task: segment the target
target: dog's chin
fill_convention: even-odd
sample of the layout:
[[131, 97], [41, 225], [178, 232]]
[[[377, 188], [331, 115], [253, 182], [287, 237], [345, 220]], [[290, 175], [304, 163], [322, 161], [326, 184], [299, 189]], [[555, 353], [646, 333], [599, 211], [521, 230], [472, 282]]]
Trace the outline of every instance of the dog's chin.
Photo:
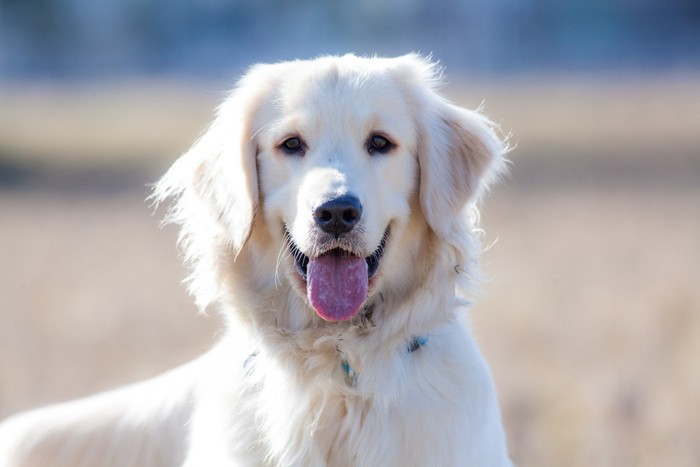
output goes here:
[[310, 257], [301, 250], [287, 231], [285, 236], [291, 253], [293, 282], [298, 292], [307, 299], [310, 305], [322, 319], [333, 322], [350, 320], [356, 316], [368, 299], [381, 272], [381, 265], [389, 236], [389, 228], [387, 228], [378, 246], [369, 256], [332, 245], [325, 251]]

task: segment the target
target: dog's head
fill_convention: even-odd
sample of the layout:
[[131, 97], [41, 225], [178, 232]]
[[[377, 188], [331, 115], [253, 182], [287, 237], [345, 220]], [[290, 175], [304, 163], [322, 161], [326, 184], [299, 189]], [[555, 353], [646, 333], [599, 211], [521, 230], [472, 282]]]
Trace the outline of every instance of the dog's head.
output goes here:
[[[430, 237], [454, 246], [461, 235], [463, 210], [476, 200], [503, 163], [503, 148], [489, 121], [476, 112], [456, 107], [437, 94], [438, 78], [435, 65], [415, 55], [389, 59], [348, 56], [254, 66], [219, 108], [215, 121], [198, 142], [173, 167], [157, 186], [156, 197], [177, 197], [173, 218], [182, 225], [185, 250], [195, 264], [193, 288], [202, 305], [214, 300], [222, 282], [237, 263], [245, 262], [249, 275], [276, 288], [288, 285], [326, 321], [348, 321], [384, 287], [410, 293], [411, 281], [420, 250], [434, 247], [424, 239]], [[254, 248], [256, 259], [242, 259], [244, 253]]]

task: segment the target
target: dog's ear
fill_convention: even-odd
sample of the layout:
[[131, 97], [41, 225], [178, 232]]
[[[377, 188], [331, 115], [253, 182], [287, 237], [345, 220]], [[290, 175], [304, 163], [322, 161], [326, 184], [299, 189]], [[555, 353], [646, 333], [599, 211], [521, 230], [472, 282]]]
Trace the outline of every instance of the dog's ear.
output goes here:
[[158, 201], [171, 197], [176, 199], [169, 220], [182, 225], [182, 237], [185, 242], [192, 240], [189, 236], [206, 231], [224, 241], [237, 256], [251, 233], [258, 202], [258, 187], [256, 163], [256, 149], [251, 128], [254, 109], [254, 99], [242, 90], [247, 86], [239, 85], [218, 109], [215, 119], [207, 130], [184, 155], [180, 157], [156, 185], [154, 197]]
[[425, 217], [432, 230], [442, 239], [449, 238], [453, 221], [468, 204], [476, 202], [482, 193], [502, 170], [505, 164], [505, 149], [503, 143], [496, 133], [493, 124], [480, 113], [453, 105], [429, 90], [430, 97], [423, 102], [427, 108], [422, 114], [421, 128], [419, 134], [418, 157], [420, 169], [420, 202]]

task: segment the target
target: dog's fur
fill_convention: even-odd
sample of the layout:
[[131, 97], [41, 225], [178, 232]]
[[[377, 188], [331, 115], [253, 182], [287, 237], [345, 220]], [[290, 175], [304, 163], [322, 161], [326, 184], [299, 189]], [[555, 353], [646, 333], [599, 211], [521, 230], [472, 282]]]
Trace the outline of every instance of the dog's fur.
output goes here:
[[[19, 415], [0, 426], [0, 462], [2, 466], [305, 466], [510, 466], [497, 401], [490, 373], [471, 337], [466, 317], [467, 293], [475, 286], [479, 250], [476, 201], [504, 165], [504, 148], [491, 123], [479, 113], [454, 106], [438, 94], [439, 74], [434, 64], [414, 54], [391, 59], [346, 56], [254, 66], [222, 104], [211, 127], [159, 182], [154, 195], [157, 201], [174, 200], [170, 220], [181, 225], [181, 243], [192, 270], [189, 286], [200, 307], [219, 306], [227, 319], [226, 335], [212, 351], [190, 364], [149, 381], [104, 394]], [[316, 258], [334, 248], [359, 258], [382, 255], [377, 273], [369, 279], [367, 298], [353, 319], [324, 321], [311, 307], [299, 258]], [[319, 228], [312, 212], [319, 204], [349, 194], [362, 203], [361, 220], [350, 232], [330, 236]], [[387, 152], [371, 146], [377, 134], [391, 143]]]

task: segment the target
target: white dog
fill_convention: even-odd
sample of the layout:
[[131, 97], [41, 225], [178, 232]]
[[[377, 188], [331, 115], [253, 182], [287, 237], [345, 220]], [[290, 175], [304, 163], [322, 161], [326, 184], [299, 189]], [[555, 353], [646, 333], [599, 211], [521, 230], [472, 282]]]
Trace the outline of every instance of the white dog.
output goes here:
[[19, 415], [0, 426], [0, 466], [30, 466], [480, 466], [510, 466], [497, 400], [489, 370], [470, 335], [465, 294], [474, 286], [479, 252], [476, 201], [504, 164], [504, 147], [486, 117], [451, 104], [438, 94], [439, 78], [435, 65], [415, 54], [391, 59], [346, 56], [254, 66], [218, 110], [215, 121], [193, 148], [179, 159], [156, 186], [156, 200], [173, 199], [171, 220], [181, 225], [181, 243], [193, 270], [189, 286], [200, 307], [219, 306], [227, 319], [226, 335], [210, 353], [187, 365], [149, 381], [104, 394]]

